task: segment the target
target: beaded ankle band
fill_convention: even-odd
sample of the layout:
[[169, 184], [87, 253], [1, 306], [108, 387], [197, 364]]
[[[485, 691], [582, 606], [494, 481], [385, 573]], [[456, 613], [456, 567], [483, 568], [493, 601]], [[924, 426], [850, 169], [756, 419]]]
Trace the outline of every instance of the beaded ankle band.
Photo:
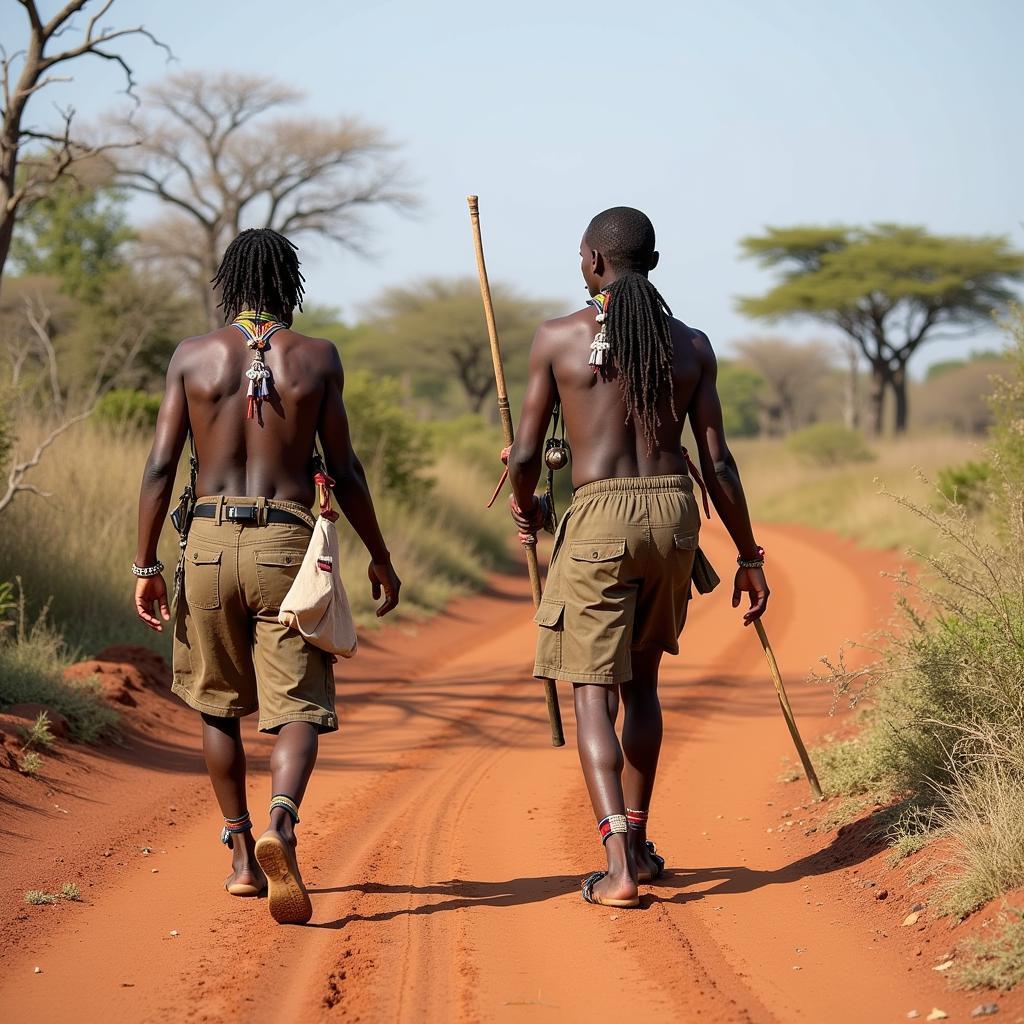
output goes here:
[[649, 812], [636, 810], [626, 807], [626, 816], [628, 827], [633, 830], [641, 830], [646, 828]]
[[609, 837], [613, 834], [627, 832], [627, 819], [625, 815], [617, 814], [612, 814], [601, 820], [598, 824], [598, 829], [603, 841], [601, 842], [606, 843]]
[[252, 830], [253, 826], [248, 812], [237, 818], [225, 818], [221, 836], [221, 842], [225, 845], [232, 846], [232, 836]]
[[270, 805], [270, 811], [272, 812], [277, 808], [282, 808], [292, 817], [294, 824], [299, 824], [298, 806], [296, 802], [286, 795], [281, 794], [273, 795]]

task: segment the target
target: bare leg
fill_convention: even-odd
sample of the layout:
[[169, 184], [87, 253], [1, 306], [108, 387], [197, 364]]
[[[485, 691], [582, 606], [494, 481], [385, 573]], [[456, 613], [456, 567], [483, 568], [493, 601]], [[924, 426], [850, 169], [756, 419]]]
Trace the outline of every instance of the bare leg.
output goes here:
[[[624, 814], [625, 807], [621, 779], [623, 755], [614, 727], [614, 718], [618, 700], [614, 687], [594, 684], [574, 684], [574, 695], [577, 724], [578, 752], [594, 811], [598, 821], [611, 814]], [[606, 898], [628, 900], [637, 896], [636, 868], [624, 833], [610, 835], [605, 847], [608, 864], [608, 875], [594, 886], [595, 894]]]
[[[280, 728], [271, 758], [272, 786], [272, 795], [283, 794], [300, 804], [317, 758], [318, 748], [318, 732], [316, 726], [307, 722], [291, 722]], [[284, 808], [275, 808], [270, 815], [268, 831], [279, 833], [283, 839], [294, 846], [296, 842], [293, 819]]]
[[[657, 690], [659, 668], [663, 652], [657, 648], [632, 652], [633, 680], [621, 688], [625, 712], [622, 733], [622, 744], [625, 762], [622, 778], [626, 807], [640, 811], [649, 812], [659, 758], [663, 733], [662, 712]], [[646, 845], [647, 833], [645, 825], [642, 829], [629, 828], [629, 846], [639, 872], [646, 877], [656, 869]]]
[[[305, 924], [312, 915], [312, 904], [302, 880], [295, 854], [296, 839], [293, 819], [288, 810], [279, 806], [271, 810], [268, 828], [256, 844], [257, 856], [268, 877], [268, 904], [271, 915], [280, 923]], [[299, 805], [317, 757], [318, 733], [316, 726], [307, 722], [292, 722], [284, 725], [279, 731], [271, 758], [272, 795], [285, 796]]]
[[[238, 818], [247, 812], [246, 787], [246, 759], [240, 733], [240, 719], [203, 715], [203, 750], [208, 771], [220, 809], [225, 818]], [[266, 880], [255, 859], [253, 834], [249, 831], [235, 834], [231, 839], [232, 865], [233, 871], [226, 881], [228, 885], [233, 883], [248, 884], [262, 888]]]

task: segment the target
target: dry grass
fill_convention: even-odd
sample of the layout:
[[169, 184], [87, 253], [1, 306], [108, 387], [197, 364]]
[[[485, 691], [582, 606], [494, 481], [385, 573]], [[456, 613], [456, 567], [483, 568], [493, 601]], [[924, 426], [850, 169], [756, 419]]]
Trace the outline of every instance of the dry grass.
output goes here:
[[811, 466], [802, 461], [780, 440], [741, 440], [732, 444], [754, 520], [798, 523], [834, 531], [868, 546], [885, 549], [913, 547], [928, 551], [934, 550], [934, 534], [913, 512], [895, 506], [892, 500], [880, 493], [882, 486], [926, 505], [934, 499], [934, 488], [918, 478], [918, 469], [933, 480], [941, 468], [979, 456], [979, 442], [961, 438], [937, 436], [911, 437], [899, 440], [886, 439], [879, 443], [868, 440], [877, 457], [872, 461], [833, 467]]
[[971, 989], [980, 988], [1009, 990], [1024, 981], [1024, 912], [1012, 908], [1002, 916], [1001, 927], [995, 935], [971, 940], [965, 944], [969, 958], [956, 968], [955, 980], [962, 987]]
[[[148, 643], [166, 652], [167, 641], [145, 629], [133, 614], [130, 566], [135, 550], [137, 496], [142, 467], [148, 452], [148, 437], [86, 423], [56, 444], [31, 481], [51, 496], [20, 495], [3, 517], [0, 533], [0, 580], [22, 576], [33, 613], [49, 602], [49, 620], [67, 643], [69, 657], [90, 652], [112, 642]], [[455, 593], [481, 584], [488, 570], [502, 560], [510, 534], [507, 517], [497, 510], [485, 514], [483, 506], [493, 484], [484, 474], [444, 455], [436, 465], [437, 485], [423, 502], [411, 507], [377, 491], [378, 511], [398, 570], [404, 582], [402, 614], [419, 614], [439, 608]], [[356, 538], [342, 526], [345, 580], [358, 619], [363, 626], [376, 623], [365, 573], [367, 560]], [[159, 555], [170, 570], [176, 561], [177, 537], [169, 523], [164, 528]], [[29, 444], [39, 427], [19, 422], [21, 444]], [[174, 495], [184, 484], [179, 478]]]

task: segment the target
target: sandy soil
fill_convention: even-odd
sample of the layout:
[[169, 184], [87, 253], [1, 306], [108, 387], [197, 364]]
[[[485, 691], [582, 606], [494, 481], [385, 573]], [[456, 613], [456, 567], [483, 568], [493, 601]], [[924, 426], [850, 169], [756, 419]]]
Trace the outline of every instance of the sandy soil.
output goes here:
[[[973, 1006], [995, 1001], [1002, 1021], [1022, 1019], [1020, 998], [952, 992], [935, 970], [958, 940], [948, 921], [926, 909], [912, 928], [900, 924], [928, 887], [904, 866], [892, 869], [865, 821], [837, 831], [826, 828], [803, 783], [779, 781], [794, 756], [755, 635], [740, 628], [726, 587], [693, 603], [682, 656], [668, 661], [663, 680], [666, 740], [651, 829], [669, 865], [665, 880], [647, 889], [639, 912], [588, 907], [579, 900], [579, 878], [603, 863], [573, 746], [571, 697], [562, 689], [568, 748], [550, 749], [539, 688], [527, 680], [534, 634], [525, 579], [498, 577], [489, 593], [460, 601], [430, 625], [393, 625], [369, 638], [355, 661], [339, 666], [340, 733], [327, 738], [302, 814], [300, 853], [315, 910], [309, 927], [280, 928], [270, 920], [264, 901], [233, 900], [219, 888], [229, 866], [218, 836], [220, 820], [202, 771], [196, 721], [163, 690], [136, 693], [124, 746], [48, 757], [43, 782], [0, 771], [0, 894], [0, 1005], [10, 1021], [560, 1021], [593, 1020], [618, 1011], [639, 1019], [714, 1022], [894, 1022], [941, 1007], [952, 1020], [968, 1020]], [[888, 618], [893, 585], [879, 575], [896, 561], [808, 530], [767, 525], [757, 531], [769, 552], [773, 601], [766, 619], [805, 738], [830, 731], [830, 694], [804, 680], [819, 657]], [[253, 817], [268, 799], [267, 740], [252, 733], [250, 768]], [[30, 908], [21, 901], [24, 889], [57, 887], [77, 881], [84, 902]], [[725, 570], [732, 559], [724, 536], [712, 527], [705, 542], [711, 559]]]

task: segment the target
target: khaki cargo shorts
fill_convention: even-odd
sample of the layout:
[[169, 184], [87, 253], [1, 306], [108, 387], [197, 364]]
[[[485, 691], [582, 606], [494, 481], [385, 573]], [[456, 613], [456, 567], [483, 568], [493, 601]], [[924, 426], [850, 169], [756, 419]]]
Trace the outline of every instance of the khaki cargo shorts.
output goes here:
[[615, 685], [632, 679], [631, 650], [658, 648], [675, 655], [679, 650], [678, 639], [684, 626], [701, 520], [690, 477], [683, 475], [599, 480], [579, 488], [559, 525], [543, 597], [534, 620], [540, 626], [534, 674], [540, 678]]
[[[280, 605], [296, 576], [309, 542], [314, 521], [308, 509], [297, 503], [256, 498], [206, 497], [197, 500], [197, 506], [213, 505], [217, 510], [215, 518], [193, 518], [188, 537], [183, 590], [177, 605], [173, 651], [173, 692], [195, 710], [217, 717], [242, 717], [259, 709], [259, 730], [273, 732], [291, 721], [311, 721], [323, 732], [337, 730], [333, 662], [329, 655], [307, 643], [300, 634], [276, 621]], [[254, 523], [241, 523], [225, 519], [225, 507], [256, 505], [259, 519]], [[264, 509], [284, 509], [309, 524], [265, 523]]]

